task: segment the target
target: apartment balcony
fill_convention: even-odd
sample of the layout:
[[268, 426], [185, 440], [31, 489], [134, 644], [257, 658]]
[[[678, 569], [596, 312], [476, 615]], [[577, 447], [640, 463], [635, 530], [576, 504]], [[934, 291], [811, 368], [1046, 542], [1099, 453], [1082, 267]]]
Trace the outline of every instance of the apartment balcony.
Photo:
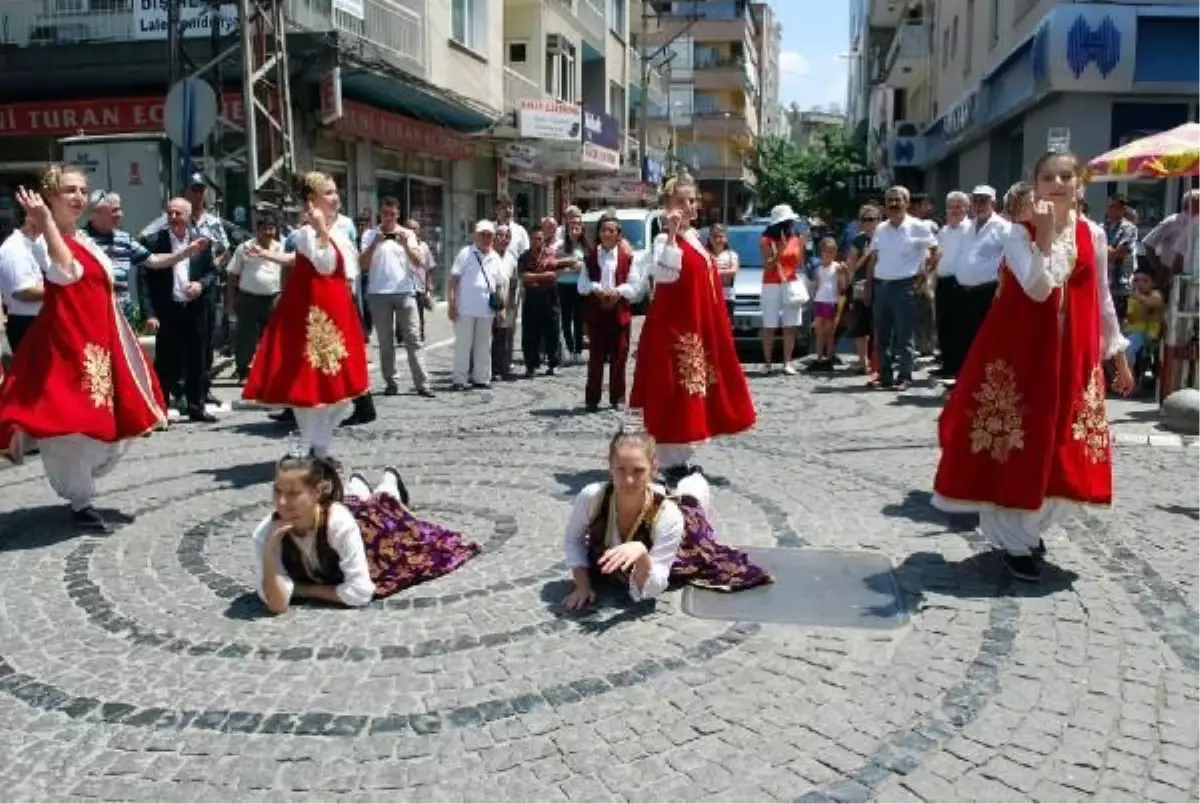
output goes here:
[[739, 159], [730, 161], [729, 165], [719, 164], [705, 164], [702, 160], [699, 167], [693, 170], [693, 177], [700, 181], [727, 181], [751, 185], [756, 184], [756, 176], [748, 166]]
[[727, 57], [703, 61], [696, 61], [693, 66], [693, 76], [692, 81], [696, 91], [727, 91], [746, 88], [749, 82], [745, 60], [739, 57]]
[[550, 97], [539, 84], [506, 65], [503, 69], [504, 101], [505, 110], [519, 109], [524, 100], [541, 100]]
[[751, 105], [740, 109], [732, 108], [695, 108], [692, 112], [690, 120], [690, 128], [695, 137], [701, 139], [752, 139], [758, 135], [759, 124], [757, 112]]
[[904, 14], [910, 4], [910, 0], [868, 0], [868, 23], [871, 28], [895, 28], [900, 25]]
[[[426, 38], [426, 0], [363, 0], [364, 18], [360, 20], [333, 5], [333, 0], [283, 0], [287, 19], [295, 32], [334, 33], [405, 71], [425, 78], [427, 69]], [[55, 0], [9, 0], [0, 6], [0, 46], [39, 47], [68, 44], [98, 44], [154, 41], [135, 29], [134, 0], [72, 0], [70, 9], [55, 8]], [[188, 32], [187, 38], [208, 36], [207, 29], [198, 26]], [[196, 16], [196, 12], [184, 6], [183, 17], [185, 21]]]
[[756, 40], [752, 19], [748, 14], [742, 17], [727, 19], [700, 19], [693, 21], [685, 17], [671, 17], [659, 18], [656, 27], [649, 27], [643, 39], [643, 45], [656, 48], [684, 35], [690, 36], [694, 42], [715, 43], [742, 43]]
[[905, 22], [897, 28], [883, 64], [883, 79], [888, 85], [901, 89], [912, 89], [925, 77], [924, 70], [927, 62], [931, 57], [928, 32], [923, 22]]
[[546, 0], [546, 9], [557, 11], [576, 32], [590, 45], [601, 53], [606, 53], [608, 29], [604, 9], [604, 0]]

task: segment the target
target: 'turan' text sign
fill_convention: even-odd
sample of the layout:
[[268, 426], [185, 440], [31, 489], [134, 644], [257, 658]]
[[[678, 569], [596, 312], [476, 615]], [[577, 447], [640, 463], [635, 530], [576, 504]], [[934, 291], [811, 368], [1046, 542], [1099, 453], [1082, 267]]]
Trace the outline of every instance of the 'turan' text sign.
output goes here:
[[238, 15], [237, 6], [232, 4], [222, 5], [215, 15], [213, 5], [206, 0], [133, 0], [134, 19], [133, 39], [147, 41], [165, 41], [168, 37], [168, 9], [171, 2], [178, 3], [181, 35], [186, 38], [198, 38], [212, 35], [214, 22], [220, 26], [220, 36], [232, 36], [237, 30]]

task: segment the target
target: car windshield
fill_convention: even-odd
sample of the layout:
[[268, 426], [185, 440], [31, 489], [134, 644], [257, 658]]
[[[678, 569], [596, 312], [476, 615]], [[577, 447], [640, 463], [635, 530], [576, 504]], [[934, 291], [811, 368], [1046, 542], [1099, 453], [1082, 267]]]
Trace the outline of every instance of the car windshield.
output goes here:
[[[625, 218], [620, 220], [624, 237], [636, 252], [646, 247], [645, 238], [645, 228], [644, 221], [637, 219]], [[598, 220], [585, 223], [586, 236], [590, 245], [598, 242]]]
[[740, 266], [751, 268], [762, 268], [762, 257], [760, 243], [765, 227], [753, 226], [730, 227], [728, 231], [728, 241], [730, 246], [738, 255]]

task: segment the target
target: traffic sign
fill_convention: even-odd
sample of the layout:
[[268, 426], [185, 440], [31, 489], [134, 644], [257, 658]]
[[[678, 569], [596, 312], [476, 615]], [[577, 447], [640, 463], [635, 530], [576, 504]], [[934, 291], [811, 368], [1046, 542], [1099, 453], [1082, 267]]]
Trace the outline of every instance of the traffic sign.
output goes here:
[[164, 103], [164, 129], [167, 136], [173, 143], [187, 153], [204, 142], [212, 132], [216, 124], [218, 112], [218, 100], [211, 84], [196, 78], [185, 78], [174, 85], [169, 92]]

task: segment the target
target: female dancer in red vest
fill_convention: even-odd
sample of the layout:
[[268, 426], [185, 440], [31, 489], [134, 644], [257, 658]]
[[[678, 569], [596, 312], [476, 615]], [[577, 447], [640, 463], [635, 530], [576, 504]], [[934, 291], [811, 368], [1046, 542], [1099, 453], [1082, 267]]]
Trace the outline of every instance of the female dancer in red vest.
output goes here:
[[304, 445], [320, 458], [327, 455], [335, 427], [350, 410], [354, 399], [368, 389], [365, 340], [346, 276], [347, 261], [355, 259], [356, 251], [334, 226], [340, 201], [335, 183], [324, 173], [310, 172], [302, 176], [301, 183], [307, 222], [295, 235], [296, 261], [257, 350], [243, 393], [243, 399], [292, 408]]
[[585, 270], [580, 273], [577, 288], [585, 303], [585, 321], [589, 345], [588, 371], [585, 398], [587, 408], [593, 412], [599, 408], [605, 362], [610, 366], [609, 397], [612, 407], [618, 409], [624, 405], [626, 394], [626, 367], [631, 338], [632, 304], [640, 299], [644, 289], [630, 252], [620, 247], [622, 238], [620, 222], [616, 217], [605, 215], [598, 222], [598, 246], [590, 250], [585, 259]]
[[49, 260], [43, 306], [14, 357], [12, 370], [0, 388], [0, 450], [19, 463], [31, 441], [36, 439], [48, 481], [55, 492], [70, 503], [72, 524], [82, 529], [105, 531], [108, 525], [92, 505], [96, 479], [111, 472], [133, 439], [167, 423], [162, 393], [135, 336], [115, 301], [112, 264], [104, 253], [76, 226], [87, 196], [86, 177], [79, 168], [53, 166], [44, 173], [39, 194], [18, 189], [18, 201], [44, 234]]
[[666, 218], [666, 233], [657, 237], [652, 250], [650, 273], [654, 280], [654, 293], [640, 337], [630, 406], [642, 410], [645, 428], [656, 441], [665, 479], [673, 484], [698, 468], [689, 465], [696, 446], [714, 436], [735, 434], [750, 429], [756, 421], [756, 413], [735, 348], [721, 281], [712, 257], [691, 225], [696, 213], [696, 184], [686, 173], [667, 180], [662, 197]]
[[1037, 580], [1045, 550], [1043, 533], [1077, 504], [1110, 505], [1112, 498], [1112, 473], [1103, 361], [1112, 357], [1116, 367], [1115, 390], [1127, 395], [1133, 384], [1107, 280], [1107, 242], [1102, 228], [1075, 213], [1080, 166], [1073, 154], [1047, 153], [1035, 165], [1037, 199], [1032, 224], [1014, 223], [1004, 245], [1004, 263], [996, 299], [973, 345], [938, 424], [942, 453], [936, 476], [934, 504], [945, 511], [979, 511], [981, 532], [1003, 551], [1006, 566], [1017, 579]]

